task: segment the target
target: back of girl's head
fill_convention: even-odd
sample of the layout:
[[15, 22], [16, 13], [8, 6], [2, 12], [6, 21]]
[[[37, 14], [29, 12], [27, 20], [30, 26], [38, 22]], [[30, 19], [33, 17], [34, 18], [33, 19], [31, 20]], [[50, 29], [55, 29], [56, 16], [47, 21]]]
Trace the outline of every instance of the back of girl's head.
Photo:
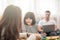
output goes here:
[[[4, 35], [6, 36], [4, 36], [6, 40], [16, 40], [16, 37], [19, 36], [19, 28], [21, 28], [21, 12], [20, 8], [13, 5], [9, 5], [11, 6], [8, 6], [5, 10], [3, 14], [3, 16], [0, 23], [0, 35], [1, 33], [2, 30], [5, 26], [5, 30]], [[1, 37], [2, 36], [0, 36], [0, 37]]]
[[27, 12], [24, 18], [24, 24], [28, 25], [27, 24], [25, 20], [28, 18], [32, 19], [32, 25], [36, 24], [35, 23], [35, 16], [33, 12]]

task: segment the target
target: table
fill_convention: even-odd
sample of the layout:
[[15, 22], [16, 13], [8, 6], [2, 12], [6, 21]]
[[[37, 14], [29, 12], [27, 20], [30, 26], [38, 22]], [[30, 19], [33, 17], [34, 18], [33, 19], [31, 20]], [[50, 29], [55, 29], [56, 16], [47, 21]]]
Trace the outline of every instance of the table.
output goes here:
[[[60, 36], [48, 36], [46, 40], [57, 40], [59, 37]], [[27, 38], [27, 33], [20, 33], [20, 36], [22, 40], [26, 40]]]
[[56, 40], [60, 37], [58, 36], [51, 36], [47, 37], [47, 40]]

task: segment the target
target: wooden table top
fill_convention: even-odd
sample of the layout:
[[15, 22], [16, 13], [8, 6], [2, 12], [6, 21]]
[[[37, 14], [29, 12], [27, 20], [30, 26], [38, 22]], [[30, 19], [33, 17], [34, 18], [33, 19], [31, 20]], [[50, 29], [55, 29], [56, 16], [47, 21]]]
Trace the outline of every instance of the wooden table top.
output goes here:
[[50, 39], [56, 39], [60, 37], [58, 36], [50, 36], [46, 38]]

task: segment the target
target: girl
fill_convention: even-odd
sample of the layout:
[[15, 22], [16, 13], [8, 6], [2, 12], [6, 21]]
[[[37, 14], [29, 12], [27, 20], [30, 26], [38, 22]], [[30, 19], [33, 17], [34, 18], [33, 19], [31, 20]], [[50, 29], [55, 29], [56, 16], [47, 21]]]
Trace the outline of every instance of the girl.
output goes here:
[[5, 9], [5, 10], [3, 14], [3, 16], [0, 22], [0, 40], [15, 40], [20, 39], [19, 34], [19, 33], [21, 30], [21, 12], [20, 8], [12, 5], [11, 5], [9, 6]]
[[[39, 38], [36, 40], [40, 39], [38, 40], [42, 40], [41, 37], [40, 33], [39, 35], [37, 29], [37, 25], [34, 23], [36, 23], [35, 16], [33, 12], [27, 12], [24, 18], [24, 22], [25, 32], [26, 32], [31, 35], [32, 35], [30, 39], [32, 38], [36, 38], [34, 39]], [[33, 37], [32, 33], [34, 33], [35, 36]], [[38, 37], [35, 37], [36, 36]], [[28, 37], [28, 39], [29, 39], [29, 38]]]
[[25, 31], [29, 33], [37, 33], [37, 25], [35, 24], [36, 20], [35, 22], [35, 17], [33, 12], [27, 12], [24, 18], [24, 23]]

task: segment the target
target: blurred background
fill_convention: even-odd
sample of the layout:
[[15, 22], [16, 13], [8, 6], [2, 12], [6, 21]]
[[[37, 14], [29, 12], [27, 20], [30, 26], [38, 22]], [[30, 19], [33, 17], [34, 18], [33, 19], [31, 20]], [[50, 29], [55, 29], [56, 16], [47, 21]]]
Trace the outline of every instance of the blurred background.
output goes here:
[[28, 12], [31, 11], [29, 12], [34, 12], [34, 13], [36, 17], [36, 19], [40, 20], [43, 16], [44, 18], [44, 14], [46, 10], [50, 10], [51, 12], [51, 18], [55, 20], [57, 23], [59, 29], [60, 23], [60, 0], [0, 0], [0, 19], [1, 19], [4, 11], [7, 6], [12, 4], [21, 8], [22, 12], [22, 21], [23, 23], [23, 19], [27, 11]]

